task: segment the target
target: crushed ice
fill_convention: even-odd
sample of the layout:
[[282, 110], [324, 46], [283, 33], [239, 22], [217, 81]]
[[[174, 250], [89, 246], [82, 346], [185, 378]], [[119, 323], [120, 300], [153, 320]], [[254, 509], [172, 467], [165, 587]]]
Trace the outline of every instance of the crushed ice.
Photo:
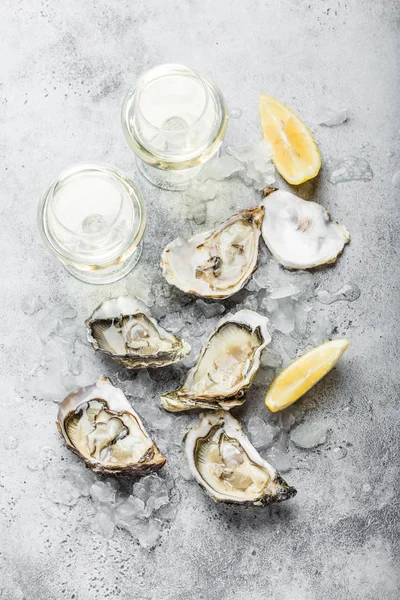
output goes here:
[[322, 107], [319, 112], [318, 123], [325, 126], [329, 127], [336, 126], [340, 125], [347, 121], [348, 117], [348, 109], [344, 108], [337, 108], [337, 109], [330, 107]]
[[358, 180], [363, 181], [370, 181], [373, 177], [373, 172], [369, 163], [366, 159], [353, 156], [348, 157], [340, 160], [332, 160], [327, 161], [328, 175], [328, 179], [330, 183], [335, 184]]
[[291, 431], [290, 436], [291, 441], [299, 448], [310, 449], [322, 444], [325, 443], [327, 434], [327, 429], [325, 425], [320, 423], [313, 424], [313, 423], [306, 422], [301, 424]]
[[165, 480], [155, 473], [143, 477], [133, 482], [123, 482], [110, 478], [99, 477], [81, 464], [74, 463], [64, 470], [60, 470], [59, 464], [54, 464], [47, 469], [47, 477], [44, 488], [45, 495], [53, 504], [74, 507], [82, 498], [89, 497], [95, 512], [91, 524], [94, 531], [109, 539], [113, 536], [117, 528], [124, 529], [137, 539], [140, 545], [147, 550], [154, 548], [158, 542], [163, 528], [174, 518], [176, 512], [177, 492], [174, 497]]
[[338, 290], [334, 292], [330, 292], [326, 290], [317, 290], [317, 299], [320, 303], [325, 304], [331, 304], [338, 301], [343, 301], [352, 302], [356, 300], [360, 297], [361, 292], [359, 287], [353, 283], [349, 282], [341, 286]]

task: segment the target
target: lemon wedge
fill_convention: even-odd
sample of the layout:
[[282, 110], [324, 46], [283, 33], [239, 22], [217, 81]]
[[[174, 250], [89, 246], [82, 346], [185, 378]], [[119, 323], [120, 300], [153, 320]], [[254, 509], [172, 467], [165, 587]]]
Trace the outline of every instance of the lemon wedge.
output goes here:
[[266, 395], [265, 402], [267, 406], [273, 413], [286, 408], [295, 402], [328, 373], [336, 365], [347, 348], [350, 343], [345, 339], [339, 339], [327, 342], [307, 352], [286, 367], [273, 381]]
[[275, 98], [261, 94], [259, 100], [259, 110], [263, 137], [272, 145], [274, 153], [273, 161], [278, 172], [289, 184], [298, 185], [316, 176], [321, 168], [321, 156], [317, 145], [308, 128], [296, 114]]

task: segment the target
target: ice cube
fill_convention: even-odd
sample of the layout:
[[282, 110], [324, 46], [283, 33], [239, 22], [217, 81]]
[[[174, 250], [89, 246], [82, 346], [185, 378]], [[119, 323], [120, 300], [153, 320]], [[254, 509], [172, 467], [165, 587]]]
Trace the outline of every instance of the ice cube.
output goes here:
[[260, 287], [254, 279], [255, 278], [251, 278], [248, 282], [245, 287], [245, 289], [251, 292], [255, 292], [259, 291]]
[[129, 275], [125, 279], [126, 293], [134, 296], [151, 308], [154, 302], [154, 297], [151, 290], [152, 284], [145, 270], [145, 266], [140, 265], [140, 268], [136, 267], [134, 271]]
[[252, 416], [249, 420], [247, 427], [249, 433], [253, 444], [257, 448], [266, 447], [271, 445], [275, 436], [276, 436], [279, 431], [278, 429], [270, 425], [265, 423], [262, 419], [256, 416]]
[[201, 299], [197, 299], [195, 304], [196, 306], [206, 318], [212, 318], [221, 315], [225, 312], [225, 308], [222, 303], [214, 302], [206, 302]]
[[328, 161], [327, 168], [328, 166], [328, 180], [333, 184], [335, 184], [357, 180], [364, 181], [370, 181], [373, 177], [373, 172], [369, 163], [366, 159], [353, 156], [349, 156], [341, 160], [334, 160]]
[[83, 357], [80, 355], [76, 355], [72, 357], [68, 367], [68, 370], [71, 374], [76, 376], [82, 373], [83, 363]]
[[152, 513], [158, 510], [162, 506], [169, 502], [169, 496], [165, 481], [155, 474], [151, 474], [143, 478], [138, 482], [133, 485], [132, 493], [135, 497], [140, 499], [145, 504], [144, 514], [146, 517], [150, 517]]
[[74, 486], [79, 492], [83, 496], [89, 496], [91, 487], [96, 480], [96, 476], [94, 474], [90, 469], [79, 463], [80, 464], [73, 464], [67, 467], [66, 472], [67, 477]]
[[278, 303], [277, 301], [272, 299], [268, 296], [265, 296], [261, 301], [260, 305], [259, 307], [261, 311], [266, 312], [270, 314], [278, 310]]
[[38, 461], [41, 469], [45, 470], [46, 469], [47, 469], [56, 458], [56, 454], [54, 450], [51, 446], [43, 446], [39, 449], [38, 456]]
[[348, 118], [348, 109], [342, 108], [323, 107], [320, 111], [320, 114], [318, 122], [320, 125], [324, 125], [329, 127], [336, 126], [343, 124]]
[[56, 331], [56, 335], [65, 340], [74, 340], [79, 337], [80, 328], [78, 324], [71, 319], [67, 318], [68, 319], [59, 320], [58, 325]]
[[119, 527], [121, 527], [129, 530], [129, 527], [134, 523], [141, 519], [144, 519], [144, 502], [138, 498], [130, 496], [128, 500], [121, 503], [115, 507], [113, 512], [115, 524]]
[[160, 537], [161, 533], [161, 523], [158, 519], [154, 519], [147, 522], [140, 523], [140, 527], [136, 528], [137, 533], [137, 537], [141, 546], [147, 550], [150, 550], [155, 547]]
[[187, 195], [194, 199], [198, 201], [206, 201], [212, 200], [216, 197], [217, 189], [215, 183], [210, 179], [201, 182], [199, 181], [194, 181], [186, 191]]
[[52, 307], [51, 314], [52, 316], [61, 321], [65, 319], [72, 319], [76, 318], [77, 314], [77, 311], [72, 307], [68, 304], [60, 304], [53, 308]]
[[184, 326], [184, 322], [181, 313], [177, 312], [166, 313], [168, 314], [162, 319], [162, 327], [168, 331], [177, 334], [181, 331]]
[[400, 188], [400, 170], [399, 170], [394, 173], [394, 174], [391, 181], [393, 186]]
[[275, 180], [275, 171], [272, 162], [273, 152], [271, 146], [266, 140], [262, 139], [247, 145], [236, 147], [227, 147], [226, 152], [244, 165], [246, 170], [245, 174], [238, 172], [246, 185], [252, 184], [256, 190], [260, 190], [268, 184], [272, 184]]
[[69, 481], [67, 479], [63, 480], [59, 480], [51, 479], [46, 482], [45, 487], [46, 497], [47, 495], [48, 499], [57, 504], [62, 504], [68, 506], [74, 506], [77, 502], [81, 494], [77, 488]]
[[60, 402], [65, 396], [67, 391], [63, 384], [59, 373], [51, 373], [40, 378], [38, 377], [31, 381], [26, 388], [27, 394], [46, 401]]
[[265, 367], [259, 369], [254, 380], [253, 385], [256, 387], [263, 387], [265, 391], [272, 382], [275, 376], [275, 370], [269, 367]]
[[278, 368], [282, 363], [282, 356], [275, 350], [271, 348], [266, 348], [263, 352], [261, 358], [261, 362], [260, 364], [261, 368], [264, 367]]
[[317, 293], [317, 300], [321, 303], [327, 305], [337, 301], [343, 301], [352, 302], [356, 300], [360, 297], [361, 292], [359, 287], [355, 283], [349, 282], [344, 284], [341, 288], [334, 292], [330, 292], [326, 290], [319, 290]]
[[299, 271], [290, 274], [290, 278], [292, 283], [299, 289], [299, 293], [297, 295], [297, 299], [308, 299], [313, 296], [314, 292], [314, 277], [311, 273], [304, 271]]
[[285, 334], [288, 334], [292, 332], [294, 328], [294, 321], [295, 317], [292, 302], [288, 299], [280, 299], [277, 309], [274, 310], [270, 316], [270, 323], [273, 328], [278, 330]]
[[294, 295], [299, 293], [300, 289], [292, 283], [288, 282], [283, 282], [276, 286], [274, 290], [270, 292], [270, 299], [277, 299], [286, 298]]
[[333, 330], [333, 324], [332, 320], [330, 316], [324, 313], [316, 313], [310, 327], [310, 331], [309, 340], [315, 347], [327, 341], [331, 335]]
[[291, 467], [289, 459], [287, 452], [280, 450], [276, 450], [268, 455], [268, 460], [276, 469], [280, 473], [286, 473], [290, 471]]
[[115, 525], [112, 519], [111, 515], [108, 511], [100, 510], [95, 516], [94, 520], [94, 524], [97, 531], [103, 536], [108, 539], [111, 539], [114, 533]]
[[95, 481], [90, 488], [90, 494], [92, 499], [95, 504], [114, 504], [116, 497], [116, 492], [110, 481], [105, 482], [99, 481]]
[[131, 495], [128, 499], [127, 503], [131, 509], [133, 509], [134, 513], [134, 517], [138, 519], [144, 519], [146, 515], [145, 506], [145, 504], [143, 500], [138, 497]]
[[290, 434], [290, 439], [297, 447], [305, 449], [310, 449], [322, 444], [325, 443], [327, 434], [327, 429], [325, 425], [321, 423], [303, 423], [296, 427]]
[[296, 418], [293, 412], [286, 410], [279, 413], [279, 417], [278, 419], [279, 423], [279, 427], [285, 432], [289, 432], [295, 423], [296, 422]]
[[162, 430], [169, 426], [171, 421], [171, 417], [165, 410], [161, 410], [159, 407], [154, 405], [151, 398], [148, 398], [137, 407], [137, 408], [140, 415], [146, 422], [150, 429]]
[[27, 296], [22, 299], [21, 303], [21, 307], [23, 312], [28, 315], [32, 315], [46, 307], [42, 301], [39, 297], [33, 296]]
[[257, 311], [259, 303], [259, 299], [257, 295], [250, 295], [246, 297], [245, 302], [245, 308], [250, 310]]
[[294, 304], [294, 317], [295, 315], [294, 333], [298, 338], [302, 338], [306, 332], [307, 328], [308, 316], [313, 307], [309, 302], [305, 301], [301, 301]]
[[297, 341], [291, 337], [287, 337], [286, 336], [283, 342], [283, 346], [289, 358], [293, 359], [296, 357], [299, 346]]
[[201, 225], [206, 222], [207, 214], [207, 204], [204, 202], [199, 202], [195, 201], [193, 205], [189, 207], [188, 214], [189, 219], [192, 219], [197, 225]]
[[237, 172], [242, 169], [242, 165], [233, 157], [228, 155], [224, 155], [211, 161], [207, 164], [205, 166], [200, 174], [200, 178], [204, 180], [207, 179], [212, 179], [216, 181], [221, 181], [230, 177]]
[[169, 429], [165, 432], [168, 440], [169, 445], [174, 445], [180, 447], [182, 443], [183, 438], [187, 431], [190, 425], [190, 423], [186, 417], [182, 416], [180, 417], [175, 417], [171, 422]]
[[127, 381], [125, 387], [127, 395], [131, 396], [134, 398], [142, 398], [149, 399], [153, 392], [153, 382], [147, 370], [148, 369], [140, 369], [139, 373], [136, 375], [135, 379]]
[[40, 338], [43, 342], [47, 342], [52, 335], [56, 334], [59, 326], [59, 319], [58, 319], [52, 315], [46, 315], [40, 322], [38, 328], [38, 333]]
[[232, 119], [239, 119], [242, 115], [242, 110], [239, 108], [232, 108], [229, 112], [229, 117]]

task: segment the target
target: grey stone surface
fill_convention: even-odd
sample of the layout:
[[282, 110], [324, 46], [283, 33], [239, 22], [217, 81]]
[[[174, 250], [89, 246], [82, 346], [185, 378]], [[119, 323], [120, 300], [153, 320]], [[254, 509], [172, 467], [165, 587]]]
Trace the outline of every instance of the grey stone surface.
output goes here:
[[[399, 191], [390, 182], [400, 163], [400, 144], [398, 2], [381, 0], [249, 2], [105, 1], [3, 0], [0, 7], [1, 103], [1, 249], [0, 470], [0, 598], [7, 600], [92, 600], [97, 599], [226, 600], [394, 600], [399, 598], [399, 482], [398, 478], [399, 360], [398, 311], [399, 281]], [[125, 531], [117, 529], [110, 540], [93, 531], [94, 507], [89, 497], [80, 497], [73, 507], [51, 503], [45, 488], [76, 459], [65, 449], [55, 427], [56, 403], [62, 388], [90, 382], [103, 373], [114, 377], [122, 371], [96, 356], [70, 332], [66, 347], [77, 354], [70, 379], [59, 380], [63, 360], [55, 356], [48, 394], [35, 390], [35, 370], [41, 356], [45, 322], [57, 306], [65, 302], [77, 310], [79, 325], [102, 298], [125, 291], [125, 281], [107, 287], [92, 287], [72, 279], [42, 246], [36, 225], [36, 206], [43, 187], [64, 167], [78, 161], [104, 161], [125, 170], [141, 187], [150, 211], [142, 262], [153, 279], [158, 277], [158, 259], [163, 246], [179, 233], [200, 227], [186, 220], [186, 195], [159, 191], [140, 178], [121, 131], [119, 115], [123, 95], [139, 71], [161, 62], [188, 62], [213, 77], [222, 88], [230, 108], [241, 108], [242, 118], [231, 120], [226, 143], [250, 143], [259, 135], [257, 100], [260, 91], [278, 97], [299, 113], [313, 130], [325, 159], [355, 155], [369, 160], [375, 176], [370, 182], [355, 181], [332, 186], [323, 172], [310, 189], [351, 233], [351, 243], [335, 266], [313, 275], [324, 289], [335, 289], [352, 280], [361, 288], [361, 298], [352, 304], [337, 303], [328, 308], [339, 333], [350, 338], [350, 348], [339, 366], [297, 405], [301, 417], [325, 422], [329, 430], [328, 443], [308, 452], [289, 445], [287, 456], [292, 468], [284, 477], [299, 490], [296, 498], [282, 505], [256, 509], [216, 505], [184, 474], [179, 451], [166, 450], [171, 459], [165, 474], [181, 497], [176, 516], [168, 521], [154, 550], [147, 552]], [[207, 219], [213, 221], [257, 202], [257, 194], [237, 180], [221, 185]], [[349, 121], [335, 128], [317, 126], [319, 105], [347, 106]], [[154, 385], [147, 401], [158, 405], [158, 393], [178, 383], [180, 368], [150, 374]], [[253, 388], [244, 407], [234, 413], [246, 421], [253, 414], [266, 418], [262, 387]], [[23, 312], [24, 298], [39, 296], [47, 308], [30, 315]], [[173, 295], [174, 309], [186, 310], [179, 295]], [[49, 452], [43, 446], [53, 449], [51, 468], [44, 469]], [[333, 449], [347, 447], [347, 454]]]

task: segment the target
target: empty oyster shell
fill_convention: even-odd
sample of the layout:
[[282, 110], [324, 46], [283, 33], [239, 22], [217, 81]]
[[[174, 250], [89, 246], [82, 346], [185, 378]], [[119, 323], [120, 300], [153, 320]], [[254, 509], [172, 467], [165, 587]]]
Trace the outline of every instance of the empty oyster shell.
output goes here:
[[147, 307], [134, 297], [123, 296], [103, 302], [94, 312], [89, 319], [85, 321], [88, 339], [94, 348], [110, 356], [119, 363], [128, 368], [160, 367], [180, 361], [190, 353], [191, 346], [161, 327], [154, 318], [150, 316]]
[[278, 262], [288, 269], [308, 269], [335, 262], [338, 256], [350, 239], [349, 233], [345, 227], [335, 222], [323, 206], [315, 202], [304, 200], [288, 192], [266, 188], [262, 192], [264, 199], [262, 203], [265, 209], [265, 213], [262, 228], [262, 236], [268, 248]]
[[188, 293], [208, 298], [224, 299], [239, 291], [248, 281], [257, 265], [259, 238], [264, 211], [262, 207], [258, 207], [242, 211], [233, 216], [214, 230], [201, 233], [187, 240], [178, 238], [169, 244], [164, 251], [162, 256], [161, 265], [164, 276], [169, 283]]
[[91, 468], [96, 472], [103, 474], [124, 475], [128, 476], [144, 474], [152, 470], [161, 468], [167, 460], [160, 452], [145, 430], [141, 421], [121, 390], [113, 386], [107, 378], [103, 377], [94, 384], [80, 388], [76, 391], [69, 394], [59, 405], [57, 420], [57, 426], [67, 445], [73, 451]]
[[182, 386], [177, 390], [162, 395], [162, 405], [167, 411], [175, 412], [198, 408], [208, 408], [214, 410], [222, 408], [229, 409], [234, 406], [242, 404], [245, 400], [245, 393], [253, 380], [259, 367], [262, 352], [271, 339], [267, 329], [268, 319], [250, 310], [244, 309], [233, 315], [228, 315], [220, 321], [215, 332], [211, 335], [203, 348], [196, 365], [189, 370]]
[[244, 434], [238, 421], [225, 411], [205, 413], [201, 415], [200, 423], [186, 434], [184, 441], [185, 452], [191, 473], [207, 494], [215, 500], [230, 503], [265, 505], [290, 499], [297, 494], [296, 489], [288, 485], [271, 465], [261, 457]]

